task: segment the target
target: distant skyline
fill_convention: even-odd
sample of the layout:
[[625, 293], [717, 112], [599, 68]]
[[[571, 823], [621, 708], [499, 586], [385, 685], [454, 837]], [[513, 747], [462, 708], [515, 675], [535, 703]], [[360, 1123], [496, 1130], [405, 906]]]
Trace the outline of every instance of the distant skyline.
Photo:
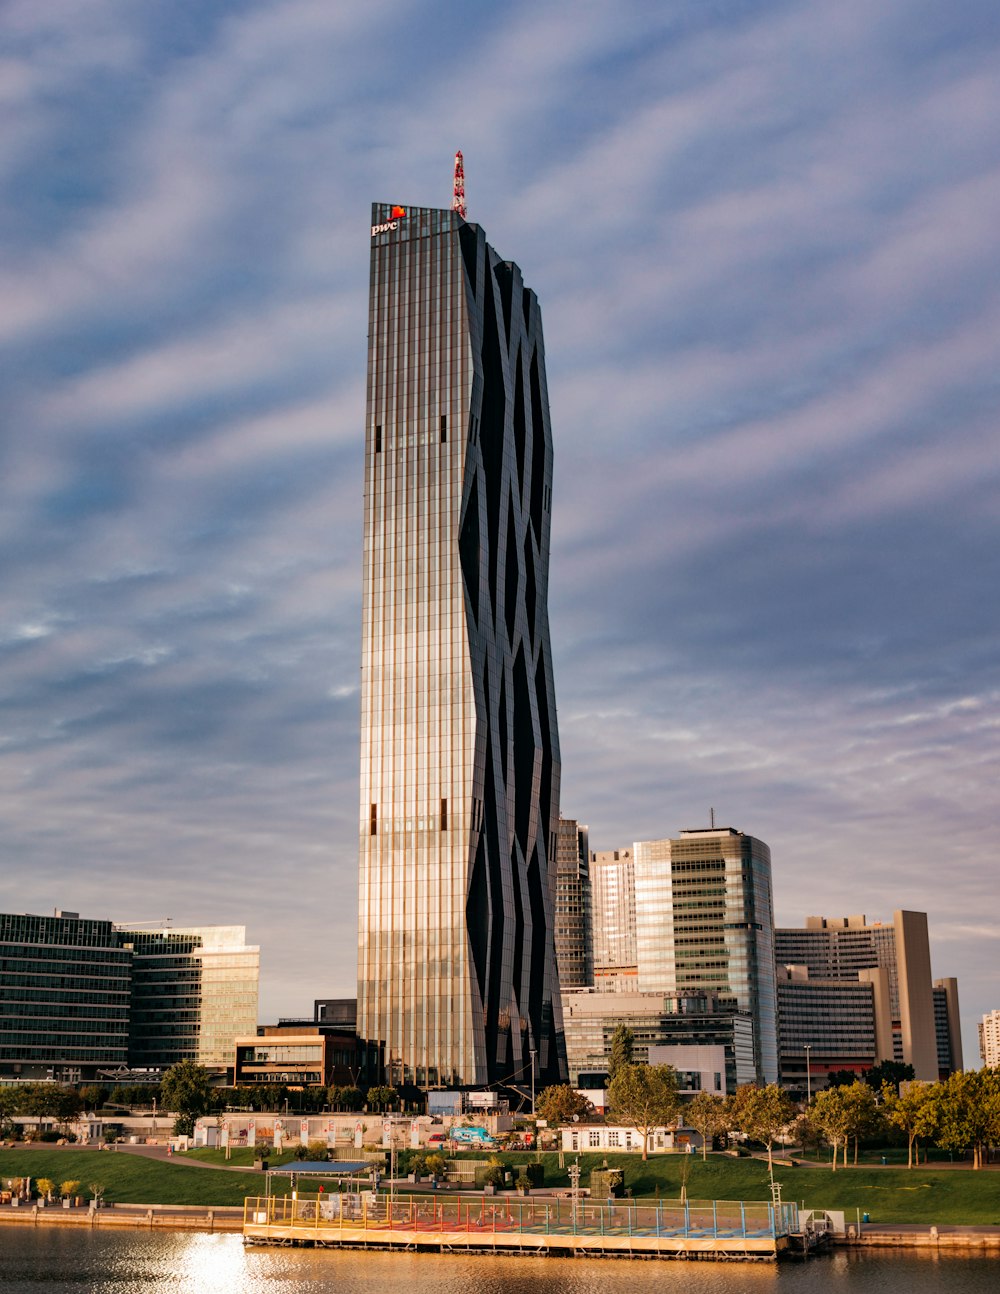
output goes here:
[[8, 1], [0, 15], [5, 116], [0, 172], [0, 909], [240, 925], [261, 949], [262, 1016], [310, 1014], [313, 998], [355, 992], [363, 422], [370, 201], [449, 206], [453, 151], [464, 150], [469, 213], [537, 291], [543, 312], [555, 458], [550, 605], [565, 814], [588, 824], [594, 850], [717, 822], [756, 835], [772, 847], [777, 924], [856, 911], [887, 921], [898, 906], [929, 912], [934, 976], [959, 976], [967, 1064], [977, 1055], [977, 1019], [1000, 1004], [995, 838], [1000, 760], [1000, 449], [997, 338], [1000, 333], [1000, 11], [985, 0], [848, 0], [824, 9], [795, 0], [477, 5], [309, 0]]

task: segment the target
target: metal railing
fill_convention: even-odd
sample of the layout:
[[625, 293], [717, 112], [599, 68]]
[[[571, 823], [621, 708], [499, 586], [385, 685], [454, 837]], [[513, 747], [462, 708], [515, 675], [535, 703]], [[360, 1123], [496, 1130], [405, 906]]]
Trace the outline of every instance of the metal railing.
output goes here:
[[481, 1234], [564, 1235], [702, 1239], [775, 1238], [798, 1231], [797, 1205], [753, 1201], [658, 1201], [630, 1200], [594, 1202], [588, 1199], [552, 1198], [518, 1199], [506, 1196], [444, 1197], [433, 1195], [377, 1195], [364, 1192], [289, 1196], [250, 1197], [245, 1201], [244, 1224], [253, 1226], [351, 1230]]

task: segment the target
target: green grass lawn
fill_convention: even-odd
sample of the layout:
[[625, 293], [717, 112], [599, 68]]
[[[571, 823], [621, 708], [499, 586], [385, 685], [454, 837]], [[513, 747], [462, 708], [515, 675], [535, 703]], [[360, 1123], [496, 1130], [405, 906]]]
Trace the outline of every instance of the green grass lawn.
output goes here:
[[[185, 1159], [194, 1159], [204, 1163], [218, 1166], [243, 1167], [251, 1168], [262, 1152], [257, 1148], [232, 1147], [228, 1161], [224, 1149], [201, 1147], [184, 1152], [181, 1157]], [[272, 1168], [295, 1162], [294, 1152], [290, 1150], [277, 1154], [266, 1148], [263, 1153]]]
[[99, 1182], [105, 1186], [105, 1199], [110, 1203], [148, 1203], [204, 1205], [242, 1205], [246, 1195], [264, 1194], [264, 1177], [259, 1173], [238, 1173], [208, 1170], [182, 1163], [182, 1156], [175, 1162], [150, 1160], [124, 1152], [65, 1149], [15, 1149], [0, 1150], [0, 1180], [25, 1176], [50, 1178], [57, 1183], [72, 1179], [82, 1181], [81, 1195], [89, 1199], [91, 1183]]
[[[828, 1166], [775, 1167], [775, 1178], [782, 1183], [784, 1200], [800, 1202], [811, 1208], [843, 1209], [852, 1219], [857, 1211], [868, 1212], [873, 1222], [1000, 1224], [1000, 1172], [963, 1169], [853, 1167], [833, 1173]], [[108, 1202], [214, 1205], [242, 1205], [245, 1196], [265, 1193], [262, 1174], [213, 1171], [185, 1163], [183, 1154], [170, 1161], [151, 1160], [127, 1153], [52, 1148], [0, 1150], [0, 1179], [28, 1175], [56, 1180], [80, 1179], [86, 1196], [90, 1182], [103, 1182]], [[699, 1156], [660, 1155], [643, 1162], [637, 1154], [581, 1154], [582, 1185], [587, 1186], [591, 1169], [604, 1163], [624, 1169], [625, 1182], [636, 1198], [677, 1198], [686, 1173], [687, 1195], [692, 1199], [763, 1200], [771, 1198], [766, 1161], [711, 1156], [704, 1164]], [[570, 1185], [566, 1168], [577, 1157], [567, 1152], [560, 1170], [557, 1153], [543, 1154], [546, 1186]], [[224, 1163], [224, 1151], [198, 1150], [187, 1155], [209, 1163]], [[501, 1155], [508, 1165], [535, 1159], [533, 1151]], [[234, 1150], [231, 1165], [246, 1156], [251, 1163], [254, 1151]]]
[[[868, 1212], [872, 1221], [954, 1224], [1000, 1224], [1000, 1172], [963, 1169], [852, 1167], [834, 1172], [826, 1165], [789, 1167], [775, 1166], [775, 1179], [783, 1185], [783, 1199], [816, 1208], [844, 1210], [852, 1219], [857, 1211]], [[770, 1200], [770, 1187], [766, 1160], [711, 1155], [704, 1164], [699, 1156], [664, 1155], [652, 1156], [645, 1164], [638, 1154], [579, 1154], [582, 1186], [589, 1185], [590, 1169], [604, 1165], [623, 1169], [625, 1183], [635, 1197], [678, 1198], [685, 1172], [688, 1197], [692, 1199]], [[557, 1153], [544, 1153], [546, 1186], [569, 1186], [567, 1167], [559, 1168]], [[515, 1163], [536, 1158], [533, 1152], [502, 1154], [504, 1162]], [[578, 1156], [567, 1151], [563, 1157], [565, 1167], [574, 1162]]]

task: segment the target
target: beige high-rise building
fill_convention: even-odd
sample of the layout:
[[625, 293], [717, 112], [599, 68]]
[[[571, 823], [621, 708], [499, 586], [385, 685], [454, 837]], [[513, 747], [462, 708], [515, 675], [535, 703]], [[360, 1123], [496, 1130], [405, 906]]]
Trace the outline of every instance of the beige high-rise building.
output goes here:
[[[872, 1061], [890, 1059], [913, 1066], [916, 1079], [935, 1082], [942, 1074], [962, 1068], [957, 982], [953, 979], [932, 981], [926, 913], [896, 910], [891, 923], [869, 922], [863, 914], [839, 918], [807, 917], [803, 928], [780, 928], [774, 933], [777, 966], [807, 968], [809, 979], [855, 983], [867, 979], [873, 982], [876, 1043]], [[820, 1035], [811, 1043], [813, 1066], [823, 1053]], [[813, 1081], [824, 1082], [824, 1073], [813, 1071]], [[889, 1023], [884, 1019], [887, 988]], [[889, 1028], [892, 1050], [886, 1055]], [[787, 1032], [789, 1024], [779, 1022], [779, 1027]], [[877, 981], [869, 972], [880, 971]], [[791, 1050], [783, 1041], [782, 1053]]]
[[984, 1015], [981, 1020], [979, 1026], [980, 1055], [984, 1065], [990, 1067], [1000, 1066], [1000, 1010], [995, 1009]]

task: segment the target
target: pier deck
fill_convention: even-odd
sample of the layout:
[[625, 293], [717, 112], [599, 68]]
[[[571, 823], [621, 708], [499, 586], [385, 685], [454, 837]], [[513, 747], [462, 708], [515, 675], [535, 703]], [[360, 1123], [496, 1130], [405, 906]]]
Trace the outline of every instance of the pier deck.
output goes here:
[[733, 1202], [619, 1201], [601, 1203], [553, 1197], [522, 1199], [503, 1196], [448, 1197], [331, 1194], [314, 1196], [252, 1197], [246, 1200], [243, 1233], [247, 1241], [266, 1244], [291, 1244], [417, 1250], [632, 1256], [636, 1257], [775, 1260], [786, 1250], [789, 1234], [797, 1230], [796, 1206]]

